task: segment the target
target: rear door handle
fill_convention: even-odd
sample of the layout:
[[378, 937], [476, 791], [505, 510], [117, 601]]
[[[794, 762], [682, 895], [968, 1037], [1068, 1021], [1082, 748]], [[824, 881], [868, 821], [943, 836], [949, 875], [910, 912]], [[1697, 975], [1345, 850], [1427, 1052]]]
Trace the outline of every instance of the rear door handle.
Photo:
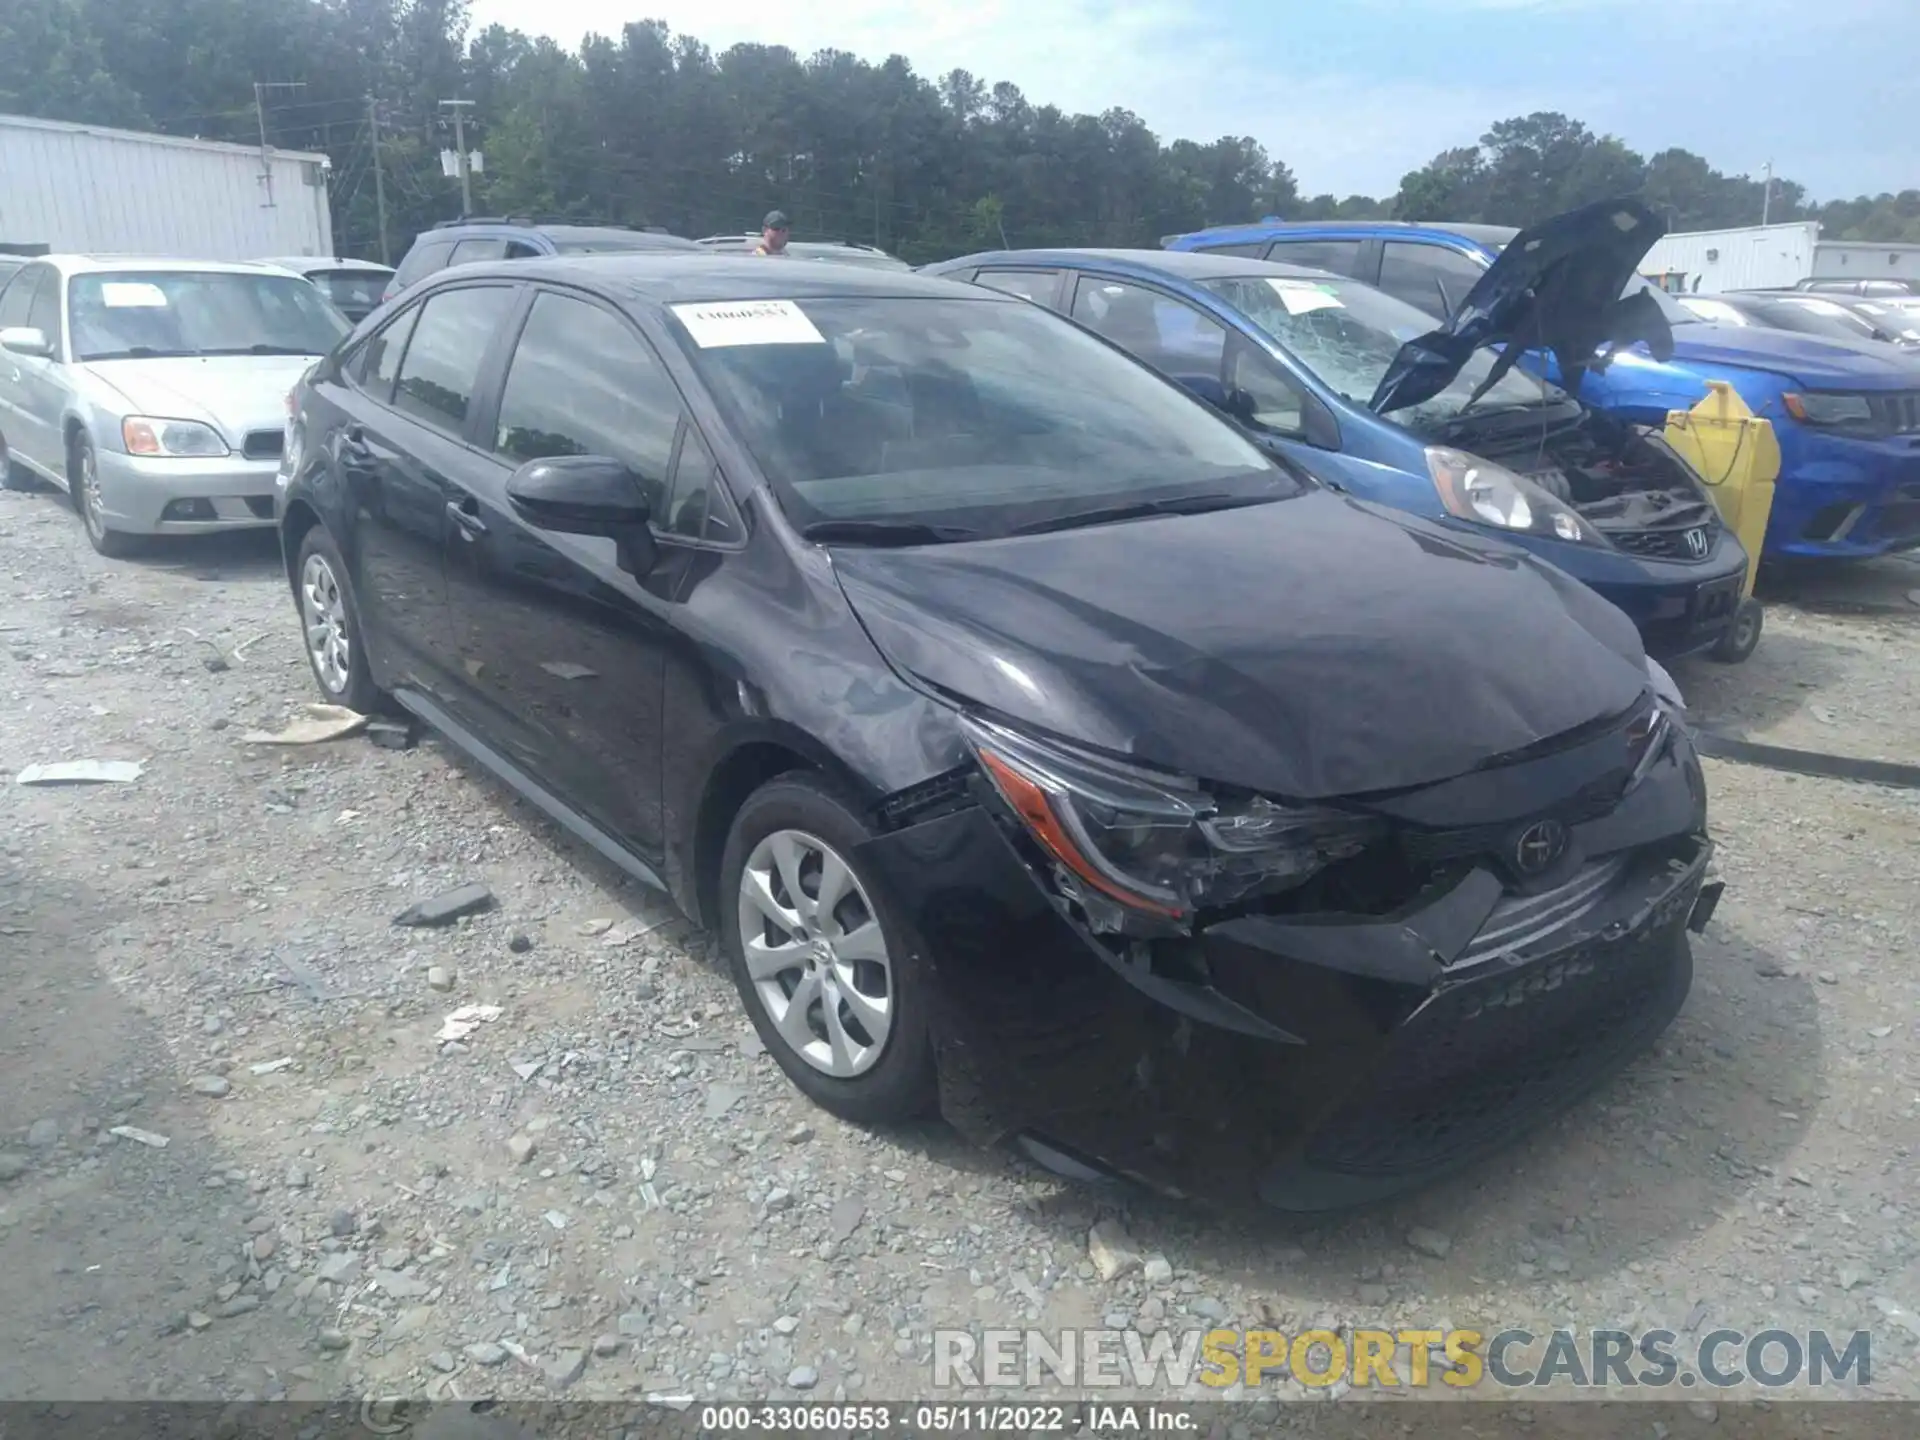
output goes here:
[[470, 496], [455, 500], [449, 500], [446, 505], [446, 512], [454, 524], [469, 538], [476, 538], [487, 533], [488, 528], [479, 513], [478, 502]]

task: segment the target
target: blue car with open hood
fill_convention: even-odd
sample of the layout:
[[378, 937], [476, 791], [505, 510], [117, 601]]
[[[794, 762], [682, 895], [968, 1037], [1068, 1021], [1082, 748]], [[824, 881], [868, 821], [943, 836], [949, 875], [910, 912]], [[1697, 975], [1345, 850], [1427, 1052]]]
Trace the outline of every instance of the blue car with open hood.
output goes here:
[[[1700, 319], [1635, 275], [1628, 285], [1660, 308], [1672, 329], [1672, 351], [1659, 357], [1642, 345], [1619, 349], [1603, 370], [1588, 373], [1578, 393], [1590, 406], [1625, 421], [1657, 425], [1669, 410], [1689, 408], [1707, 394], [1707, 380], [1725, 381], [1777, 432], [1783, 463], [1763, 553], [1772, 558], [1861, 558], [1920, 547], [1920, 362], [1875, 343], [1711, 323]], [[1508, 227], [1476, 224], [1365, 222], [1292, 223], [1270, 219], [1164, 238], [1166, 249], [1309, 265], [1373, 284], [1438, 318], [1448, 316], [1484, 273], [1509, 251], [1520, 232]], [[1551, 357], [1536, 349], [1522, 364], [1552, 380], [1561, 374]]]
[[[1453, 325], [1436, 331], [1429, 315], [1370, 286], [1322, 271], [1227, 255], [1108, 250], [1002, 251], [965, 257], [929, 268], [1062, 311], [1236, 418], [1258, 443], [1351, 495], [1483, 534], [1495, 532], [1585, 582], [1633, 619], [1649, 651], [1663, 659], [1707, 650], [1728, 661], [1745, 658], [1758, 639], [1757, 612], [1740, 604], [1747, 554], [1720, 518], [1694, 471], [1654, 430], [1622, 423], [1514, 364], [1516, 337], [1546, 337], [1576, 385], [1599, 345], [1644, 340], [1661, 350], [1672, 344], [1661, 305], [1643, 298], [1620, 299], [1645, 244], [1606, 215], [1576, 214], [1537, 227], [1465, 295]], [[1635, 223], [1658, 222], [1629, 205]]]

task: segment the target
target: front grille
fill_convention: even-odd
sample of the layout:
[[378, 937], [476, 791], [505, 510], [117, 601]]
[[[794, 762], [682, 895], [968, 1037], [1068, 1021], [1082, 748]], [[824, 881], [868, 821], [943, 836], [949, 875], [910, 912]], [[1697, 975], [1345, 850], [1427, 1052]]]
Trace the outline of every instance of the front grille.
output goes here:
[[1630, 772], [1624, 765], [1619, 770], [1585, 786], [1562, 804], [1522, 820], [1508, 820], [1493, 824], [1444, 830], [1426, 830], [1404, 827], [1399, 831], [1399, 842], [1408, 860], [1418, 865], [1432, 866], [1460, 860], [1495, 860], [1505, 864], [1507, 843], [1521, 825], [1543, 819], [1555, 819], [1571, 826], [1595, 820], [1611, 812], [1622, 797]]
[[[1433, 1170], [1503, 1145], [1571, 1104], [1652, 1041], [1677, 1012], [1691, 981], [1691, 958], [1676, 932], [1686, 912], [1669, 902], [1638, 936], [1621, 940], [1593, 939], [1534, 965], [1511, 969], [1440, 992], [1411, 1018], [1396, 1037], [1374, 1090], [1323, 1125], [1304, 1156], [1313, 1167], [1350, 1174], [1388, 1176]], [[1673, 897], [1690, 906], [1698, 885], [1685, 885]]]
[[251, 460], [276, 460], [282, 457], [285, 441], [285, 430], [252, 431], [244, 437], [242, 453], [245, 458]]
[[1629, 863], [1629, 856], [1619, 855], [1588, 864], [1562, 885], [1537, 895], [1509, 894], [1502, 898], [1467, 949], [1452, 962], [1449, 968], [1463, 967], [1499, 953], [1516, 954], [1567, 925], [1598, 905]]
[[1920, 391], [1868, 395], [1868, 403], [1876, 428], [1892, 434], [1909, 434], [1920, 433]]
[[[1710, 524], [1676, 529], [1645, 530], [1622, 532], [1604, 532], [1608, 540], [1619, 550], [1639, 556], [1687, 561], [1700, 561], [1709, 558], [1713, 550], [1718, 527]], [[1700, 536], [1698, 540], [1690, 542], [1689, 535]]]
[[1896, 500], [1879, 507], [1873, 522], [1873, 530], [1882, 540], [1904, 540], [1920, 536], [1920, 498]]

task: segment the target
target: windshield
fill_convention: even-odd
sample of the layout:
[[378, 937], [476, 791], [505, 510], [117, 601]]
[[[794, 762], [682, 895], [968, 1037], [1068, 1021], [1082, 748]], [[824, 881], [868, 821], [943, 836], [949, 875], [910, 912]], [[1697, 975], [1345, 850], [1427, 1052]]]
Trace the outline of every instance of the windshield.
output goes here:
[[120, 358], [265, 354], [324, 355], [351, 328], [315, 286], [298, 277], [240, 272], [132, 271], [76, 274], [68, 283], [69, 320], [75, 357], [79, 362]]
[[[1432, 331], [1435, 323], [1424, 311], [1355, 280], [1264, 275], [1199, 281], [1200, 285], [1234, 307], [1320, 379], [1356, 404], [1366, 406], [1404, 343]], [[1431, 400], [1396, 413], [1395, 421], [1416, 428], [1456, 417], [1490, 373], [1497, 355], [1485, 347], [1474, 354], [1449, 385]], [[1516, 368], [1504, 375], [1475, 405], [1484, 411], [1557, 403], [1565, 393]]]
[[938, 540], [997, 535], [1102, 507], [1184, 500], [1253, 503], [1298, 494], [1306, 486], [1187, 394], [1065, 320], [1025, 303], [965, 298], [844, 298], [670, 306], [684, 332], [686, 348], [797, 526], [939, 527]]
[[1770, 324], [1781, 329], [1836, 338], [1855, 339], [1875, 339], [1878, 332], [1870, 321], [1837, 304], [1820, 301], [1782, 301], [1762, 306], [1763, 312]]

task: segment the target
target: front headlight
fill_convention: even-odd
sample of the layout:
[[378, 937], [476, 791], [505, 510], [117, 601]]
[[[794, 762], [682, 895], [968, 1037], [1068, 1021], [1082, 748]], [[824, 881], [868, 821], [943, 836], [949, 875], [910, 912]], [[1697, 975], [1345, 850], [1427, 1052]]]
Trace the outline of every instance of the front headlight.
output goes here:
[[1285, 805], [1255, 796], [1235, 800], [1217, 796], [1195, 781], [1137, 767], [1038, 740], [984, 720], [965, 718], [962, 726], [989, 780], [1032, 836], [1063, 870], [1066, 878], [1128, 908], [1175, 920], [1202, 909], [1296, 886], [1327, 865], [1355, 854], [1385, 833], [1384, 821], [1326, 807]]
[[1511, 531], [1575, 542], [1602, 544], [1607, 543], [1572, 508], [1526, 478], [1481, 457], [1447, 447], [1428, 447], [1425, 453], [1434, 486], [1445, 509], [1456, 518]]
[[230, 454], [229, 448], [218, 432], [202, 422], [141, 416], [128, 416], [122, 422], [123, 441], [128, 455], [170, 457], [220, 457]]
[[1873, 404], [1866, 395], [1834, 392], [1814, 392], [1784, 393], [1781, 400], [1790, 415], [1809, 426], [1862, 431], [1877, 429]]

